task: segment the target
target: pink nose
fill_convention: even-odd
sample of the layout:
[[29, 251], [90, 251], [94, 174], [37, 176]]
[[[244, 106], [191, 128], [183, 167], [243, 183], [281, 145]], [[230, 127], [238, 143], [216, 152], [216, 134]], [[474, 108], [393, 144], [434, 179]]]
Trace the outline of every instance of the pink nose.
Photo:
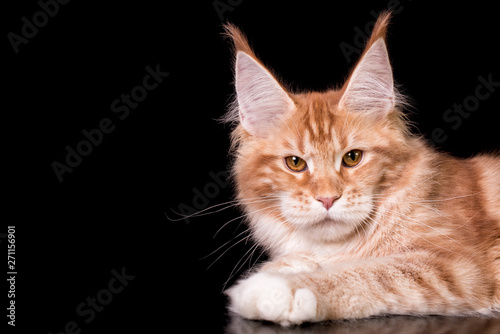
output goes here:
[[337, 196], [333, 197], [317, 197], [316, 199], [322, 203], [326, 210], [329, 210], [333, 205], [334, 201], [338, 199], [341, 196]]

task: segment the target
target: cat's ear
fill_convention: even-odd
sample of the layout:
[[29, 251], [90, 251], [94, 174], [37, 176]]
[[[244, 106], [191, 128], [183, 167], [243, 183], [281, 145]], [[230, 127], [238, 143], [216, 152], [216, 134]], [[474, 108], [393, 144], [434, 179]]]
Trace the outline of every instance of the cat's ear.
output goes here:
[[235, 63], [235, 82], [236, 98], [227, 115], [222, 119], [226, 122], [237, 123], [241, 124], [246, 131], [252, 135], [263, 137], [267, 136], [272, 130], [273, 125], [277, 124], [283, 116], [293, 110], [295, 106], [292, 100], [286, 91], [266, 68], [259, 62], [248, 42], [246, 37], [239, 28], [229, 23], [224, 24], [225, 35], [231, 39], [234, 45]]
[[379, 116], [384, 116], [394, 109], [396, 102], [396, 96], [393, 75], [384, 38], [389, 16], [389, 13], [380, 17], [375, 26], [373, 33], [368, 43], [367, 48], [359, 61], [346, 84], [343, 95], [339, 103], [339, 107], [348, 111], [369, 113]]
[[272, 125], [279, 121], [280, 118], [294, 109], [294, 104], [287, 92], [282, 87], [271, 74], [271, 73], [252, 57], [243, 51], [238, 51], [236, 55], [235, 72], [235, 84], [240, 121], [244, 129], [251, 134], [256, 136], [265, 137]]

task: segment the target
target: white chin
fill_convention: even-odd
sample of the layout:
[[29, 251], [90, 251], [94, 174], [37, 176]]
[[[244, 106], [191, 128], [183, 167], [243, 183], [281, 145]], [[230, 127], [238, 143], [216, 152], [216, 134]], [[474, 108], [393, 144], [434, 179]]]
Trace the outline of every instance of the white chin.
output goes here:
[[323, 240], [333, 241], [339, 239], [345, 239], [345, 237], [352, 233], [356, 226], [350, 223], [341, 222], [329, 219], [324, 220], [310, 225], [302, 229], [307, 234], [314, 239]]
[[356, 223], [351, 220], [343, 220], [333, 219], [324, 213], [321, 217], [309, 217], [295, 221], [295, 218], [288, 221], [297, 227], [297, 231], [304, 234], [310, 238], [318, 240], [331, 241], [339, 239], [341, 240], [354, 231], [356, 227]]
[[357, 229], [364, 228], [359, 226], [365, 218], [367, 217], [359, 212], [355, 215], [351, 216], [337, 213], [330, 210], [330, 211], [321, 213], [311, 214], [300, 219], [290, 219], [289, 221], [296, 226], [298, 231], [305, 234], [311, 238], [318, 240], [331, 241], [339, 240], [340, 241], [345, 241], [347, 236], [351, 235], [356, 232]]

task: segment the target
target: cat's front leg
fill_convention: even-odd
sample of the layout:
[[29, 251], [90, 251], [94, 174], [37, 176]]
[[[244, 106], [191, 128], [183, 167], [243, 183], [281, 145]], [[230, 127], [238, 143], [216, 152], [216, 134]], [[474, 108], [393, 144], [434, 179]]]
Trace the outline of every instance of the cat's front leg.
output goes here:
[[292, 273], [273, 271], [261, 271], [239, 282], [228, 291], [231, 303], [230, 309], [245, 318], [267, 320], [283, 324], [295, 324], [325, 320], [361, 318], [386, 314], [442, 314], [455, 315], [487, 312], [491, 308], [494, 288], [487, 272], [470, 261], [432, 256], [425, 254], [410, 254], [400, 256], [353, 261], [342, 263], [323, 264], [317, 270]]

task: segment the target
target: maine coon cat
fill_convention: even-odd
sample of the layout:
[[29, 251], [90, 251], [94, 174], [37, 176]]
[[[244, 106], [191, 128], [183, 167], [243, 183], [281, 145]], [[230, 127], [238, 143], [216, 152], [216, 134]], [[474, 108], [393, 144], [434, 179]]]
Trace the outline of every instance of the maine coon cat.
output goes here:
[[342, 87], [322, 92], [295, 93], [286, 89], [256, 57], [242, 32], [233, 25], [226, 25], [226, 30], [235, 45], [235, 81], [236, 99], [225, 119], [235, 125], [232, 136], [235, 159], [233, 170], [238, 199], [246, 214], [253, 238], [269, 253], [271, 260], [227, 290], [230, 310], [246, 318], [268, 320], [286, 325], [334, 319], [366, 317], [385, 314], [440, 315], [490, 314], [500, 308], [500, 159], [497, 155], [481, 155], [465, 160], [434, 151], [423, 139], [409, 132], [402, 109], [404, 98], [396, 91], [385, 41], [385, 36], [390, 14], [384, 12], [379, 18], [361, 57]]

